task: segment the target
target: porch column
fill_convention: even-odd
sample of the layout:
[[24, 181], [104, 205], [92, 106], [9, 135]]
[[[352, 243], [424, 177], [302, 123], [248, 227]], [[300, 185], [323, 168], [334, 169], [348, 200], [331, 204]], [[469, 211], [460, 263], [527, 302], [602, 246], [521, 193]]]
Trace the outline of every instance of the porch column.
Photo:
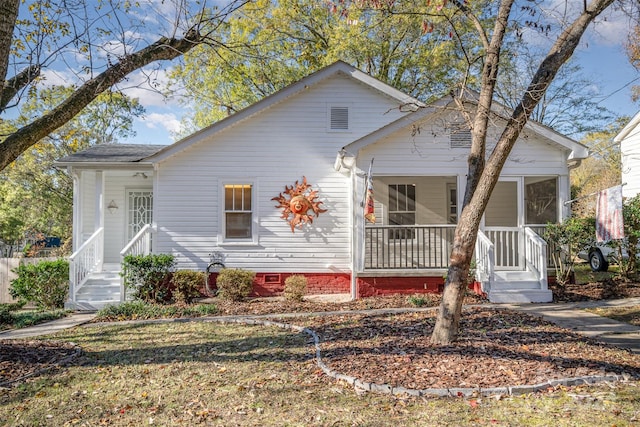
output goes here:
[[558, 221], [562, 221], [570, 216], [571, 210], [571, 204], [569, 203], [565, 204], [563, 201], [570, 200], [570, 180], [568, 175], [558, 175], [558, 195], [557, 199], [558, 209], [557, 211], [559, 216]]
[[83, 242], [82, 230], [83, 226], [81, 211], [82, 202], [81, 177], [82, 172], [78, 172], [70, 167], [69, 172], [72, 177], [73, 185], [72, 220], [72, 253], [76, 251], [81, 246]]
[[104, 226], [104, 180], [103, 171], [95, 171], [95, 201], [94, 224], [94, 231]]

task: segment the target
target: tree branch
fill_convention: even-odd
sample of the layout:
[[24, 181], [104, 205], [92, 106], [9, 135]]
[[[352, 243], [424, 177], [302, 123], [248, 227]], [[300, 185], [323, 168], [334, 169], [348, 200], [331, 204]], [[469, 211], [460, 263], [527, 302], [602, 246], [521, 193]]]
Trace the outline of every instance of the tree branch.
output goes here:
[[1, 92], [0, 101], [0, 115], [4, 112], [8, 104], [19, 91], [27, 85], [34, 81], [40, 74], [41, 69], [39, 65], [33, 64], [22, 71], [9, 80], [5, 81]]
[[66, 100], [47, 114], [9, 135], [0, 145], [0, 171], [17, 158], [21, 153], [44, 137], [69, 121], [100, 94], [121, 80], [130, 73], [151, 63], [161, 60], [171, 60], [187, 52], [197, 45], [204, 42], [204, 37], [194, 27], [182, 38], [170, 38], [162, 37], [152, 44], [137, 52], [124, 56], [121, 61], [112, 65], [99, 75], [83, 84]]

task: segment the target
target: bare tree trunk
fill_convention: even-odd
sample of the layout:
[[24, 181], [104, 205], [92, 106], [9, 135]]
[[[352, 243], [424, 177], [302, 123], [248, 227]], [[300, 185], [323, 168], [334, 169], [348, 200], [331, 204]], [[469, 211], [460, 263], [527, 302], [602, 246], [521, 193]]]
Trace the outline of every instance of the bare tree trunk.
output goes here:
[[9, 54], [13, 38], [13, 33], [19, 9], [20, 0], [0, 0], [0, 83], [2, 84], [0, 87], [0, 98], [2, 95], [9, 62]]
[[[431, 338], [432, 342], [440, 344], [449, 344], [458, 337], [463, 300], [467, 284], [467, 279], [480, 222], [503, 166], [532, 111], [540, 101], [562, 65], [570, 58], [589, 24], [615, 0], [594, 0], [573, 23], [562, 32], [541, 64], [517, 107], [513, 112], [488, 161], [482, 170], [477, 167], [478, 161], [470, 158], [469, 167], [469, 174], [462, 213], [456, 229], [445, 288], [436, 323]], [[493, 88], [479, 101], [478, 112], [485, 115], [490, 109]], [[487, 127], [474, 129], [473, 146], [483, 146]], [[483, 88], [486, 83], [491, 83], [490, 73], [495, 72], [496, 64], [485, 64], [483, 71]], [[513, 0], [505, 0], [500, 4], [510, 9]], [[481, 124], [485, 118], [476, 116], [475, 124]], [[504, 31], [506, 26], [499, 27], [497, 23], [493, 31]], [[492, 43], [498, 38], [494, 32]], [[499, 54], [494, 59], [499, 60]]]

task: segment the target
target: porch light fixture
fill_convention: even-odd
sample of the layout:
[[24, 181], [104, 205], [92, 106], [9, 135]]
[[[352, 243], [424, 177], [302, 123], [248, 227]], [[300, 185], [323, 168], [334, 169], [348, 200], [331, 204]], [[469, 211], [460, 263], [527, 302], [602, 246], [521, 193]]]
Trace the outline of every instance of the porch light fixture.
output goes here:
[[107, 208], [111, 214], [114, 214], [117, 209], [119, 208], [115, 201], [112, 199], [109, 203], [107, 207]]

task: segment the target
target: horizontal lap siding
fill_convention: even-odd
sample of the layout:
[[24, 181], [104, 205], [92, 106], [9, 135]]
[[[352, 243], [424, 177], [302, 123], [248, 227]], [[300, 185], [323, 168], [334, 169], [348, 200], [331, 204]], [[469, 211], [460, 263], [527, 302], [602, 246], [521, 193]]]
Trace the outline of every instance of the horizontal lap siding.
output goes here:
[[622, 182], [627, 184], [623, 188], [623, 195], [626, 197], [633, 197], [640, 193], [640, 136], [638, 133], [639, 128], [635, 128], [621, 143], [622, 165]]
[[[333, 169], [336, 156], [341, 147], [397, 118], [399, 113], [393, 110], [397, 103], [349, 79], [340, 77], [321, 84], [267, 109], [235, 126], [198, 143], [161, 163], [158, 170], [158, 184], [155, 202], [159, 232], [156, 238], [156, 251], [176, 255], [182, 268], [204, 268], [210, 252], [214, 250], [222, 251], [226, 266], [273, 272], [346, 272], [350, 267], [350, 208], [349, 179]], [[255, 211], [259, 217], [258, 246], [218, 245], [221, 186], [223, 182], [250, 182], [254, 182], [257, 193]], [[322, 208], [328, 209], [311, 223], [292, 233], [289, 224], [281, 218], [281, 211], [271, 199], [304, 177], [318, 193]], [[350, 132], [327, 132], [327, 104], [350, 106]]]
[[[439, 114], [437, 118], [420, 124], [420, 132], [413, 136], [411, 127], [397, 131], [364, 149], [360, 158], [359, 168], [366, 170], [370, 158], [375, 156], [374, 175], [414, 175], [443, 176], [464, 175], [468, 172], [467, 159], [470, 148], [450, 148], [449, 133], [444, 127], [454, 119], [449, 119], [443, 114]], [[568, 174], [566, 164], [567, 152], [549, 144], [541, 138], [525, 132], [517, 142], [503, 168], [502, 175], [506, 176], [537, 175], [564, 175]], [[498, 137], [497, 130], [491, 130], [488, 134], [488, 147], [492, 149]]]

